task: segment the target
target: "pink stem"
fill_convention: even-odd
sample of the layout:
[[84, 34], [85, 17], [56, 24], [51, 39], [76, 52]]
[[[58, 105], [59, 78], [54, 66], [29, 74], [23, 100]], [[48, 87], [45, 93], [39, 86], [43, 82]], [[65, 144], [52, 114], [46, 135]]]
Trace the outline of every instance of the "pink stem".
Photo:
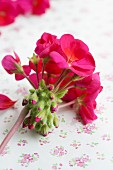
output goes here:
[[27, 106], [25, 106], [22, 110], [16, 122], [7, 135], [4, 139], [0, 146], [0, 153], [1, 155], [5, 147], [11, 138], [18, 129], [21, 124], [26, 116], [28, 114], [29, 110]]
[[61, 105], [59, 105], [58, 109], [59, 107], [59, 109], [70, 105], [75, 103], [75, 100], [72, 101]]

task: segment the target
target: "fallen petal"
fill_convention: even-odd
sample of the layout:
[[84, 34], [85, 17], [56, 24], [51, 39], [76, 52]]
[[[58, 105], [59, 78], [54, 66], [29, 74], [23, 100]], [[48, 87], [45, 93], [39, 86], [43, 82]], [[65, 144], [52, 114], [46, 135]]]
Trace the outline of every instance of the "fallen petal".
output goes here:
[[16, 102], [17, 101], [13, 101], [8, 97], [2, 94], [0, 94], [0, 110], [8, 109], [9, 107], [13, 106]]

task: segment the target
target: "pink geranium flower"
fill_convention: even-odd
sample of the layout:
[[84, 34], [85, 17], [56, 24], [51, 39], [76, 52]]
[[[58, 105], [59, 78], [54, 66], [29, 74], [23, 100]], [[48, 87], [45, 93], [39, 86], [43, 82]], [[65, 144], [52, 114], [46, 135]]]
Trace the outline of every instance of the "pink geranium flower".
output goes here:
[[40, 15], [46, 12], [46, 9], [50, 7], [50, 1], [48, 0], [31, 0], [32, 2], [32, 13], [36, 15]]
[[16, 17], [18, 13], [17, 12], [14, 4], [13, 1], [9, 0], [1, 0], [0, 3], [0, 26], [3, 26], [8, 25], [14, 22]]
[[72, 35], [68, 34], [64, 34], [60, 39], [60, 44], [62, 52], [58, 50], [58, 51], [50, 53], [50, 57], [57, 63], [57, 59], [62, 58], [62, 64], [58, 65], [60, 68], [65, 69], [63, 68], [69, 69], [76, 74], [80, 76], [84, 76], [85, 77], [92, 74], [95, 68], [95, 62], [91, 54], [90, 53], [88, 48], [86, 44], [80, 40], [74, 38]]

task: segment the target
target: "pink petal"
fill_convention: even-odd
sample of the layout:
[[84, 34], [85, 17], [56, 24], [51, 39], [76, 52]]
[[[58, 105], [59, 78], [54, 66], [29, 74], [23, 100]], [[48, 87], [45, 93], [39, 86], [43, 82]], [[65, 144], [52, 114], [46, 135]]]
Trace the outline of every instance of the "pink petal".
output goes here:
[[17, 53], [14, 51], [14, 54], [16, 58], [16, 60], [19, 64], [20, 60], [20, 59]]
[[82, 105], [80, 106], [80, 110], [79, 111], [81, 112], [79, 112], [83, 120], [84, 124], [87, 124], [92, 122], [92, 121], [97, 119], [97, 117], [94, 112], [94, 107], [92, 102], [90, 102], [85, 105], [87, 106]]
[[8, 97], [2, 94], [0, 94], [0, 110], [3, 110], [8, 108], [12, 106], [17, 102], [15, 101], [13, 101]]
[[[37, 77], [35, 73], [34, 73], [30, 75], [29, 78], [32, 82], [36, 88], [38, 88], [38, 84]], [[41, 74], [39, 72], [38, 77], [39, 75], [39, 80], [41, 80]]]
[[68, 65], [66, 61], [63, 56], [62, 57], [59, 53], [55, 52], [51, 52], [50, 55], [50, 56], [57, 65], [59, 68], [68, 68]]
[[91, 75], [95, 69], [95, 62], [92, 55], [89, 53], [88, 52], [87, 56], [86, 56], [80, 60], [76, 61], [73, 62], [70, 68], [73, 72], [80, 76], [84, 76], [85, 77]]
[[5, 70], [15, 70], [16, 68], [14, 64], [16, 62], [14, 58], [12, 58], [14, 57], [10, 55], [6, 55], [3, 59], [2, 62], [2, 66], [3, 66]]
[[65, 35], [61, 36], [60, 41], [62, 50], [63, 50], [66, 55], [67, 55], [67, 50], [68, 48], [70, 52], [70, 47], [72, 46], [70, 46], [73, 41], [74, 41], [74, 37], [72, 35], [68, 34], [63, 34]]

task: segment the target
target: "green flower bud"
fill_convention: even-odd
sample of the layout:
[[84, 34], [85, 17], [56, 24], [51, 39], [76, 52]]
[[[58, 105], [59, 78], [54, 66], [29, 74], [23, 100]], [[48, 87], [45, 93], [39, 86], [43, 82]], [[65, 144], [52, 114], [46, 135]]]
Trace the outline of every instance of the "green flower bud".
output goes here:
[[56, 94], [57, 98], [61, 98], [69, 91], [67, 90], [61, 90], [60, 92]]
[[35, 129], [38, 133], [39, 132], [41, 131], [42, 124], [40, 122], [36, 124]]
[[38, 115], [37, 115], [39, 119], [40, 117], [42, 121], [43, 120], [45, 116], [46, 113], [45, 110], [41, 110], [43, 111], [40, 111]]
[[45, 81], [42, 79], [39, 84], [40, 87], [45, 88], [46, 86]]
[[47, 120], [47, 114], [45, 114], [43, 119], [42, 120], [43, 124], [46, 124]]
[[53, 119], [53, 123], [56, 128], [58, 128], [59, 124], [59, 121], [57, 116], [55, 115]]
[[41, 133], [43, 136], [47, 136], [49, 131], [49, 127], [45, 124], [41, 127]]
[[49, 95], [50, 99], [53, 100], [55, 99], [55, 97], [54, 93], [50, 92]]
[[51, 104], [51, 107], [56, 108], [57, 106], [57, 104], [54, 100]]
[[49, 128], [51, 128], [53, 124], [53, 118], [52, 114], [49, 114], [47, 117], [47, 124]]
[[45, 106], [45, 104], [44, 100], [42, 100], [38, 102], [38, 110], [43, 110]]
[[31, 99], [37, 102], [38, 101], [38, 97], [36, 93], [37, 92], [34, 92], [31, 97]]
[[33, 53], [33, 56], [30, 58], [29, 59], [30, 61], [36, 65], [37, 65], [40, 59], [39, 60], [39, 56], [38, 58], [37, 55]]
[[41, 95], [41, 97], [46, 97], [47, 95], [47, 93], [46, 92], [42, 92]]

